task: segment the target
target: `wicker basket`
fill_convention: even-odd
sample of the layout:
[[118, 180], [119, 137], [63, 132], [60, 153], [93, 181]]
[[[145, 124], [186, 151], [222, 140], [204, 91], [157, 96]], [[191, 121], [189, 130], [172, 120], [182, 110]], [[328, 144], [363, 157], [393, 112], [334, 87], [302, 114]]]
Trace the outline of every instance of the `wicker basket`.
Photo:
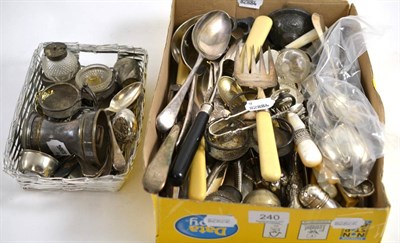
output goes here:
[[[138, 130], [132, 142], [125, 147], [123, 152], [128, 162], [127, 168], [124, 173], [113, 175], [107, 175], [94, 178], [81, 177], [77, 178], [42, 177], [37, 175], [27, 174], [23, 174], [18, 170], [18, 166], [22, 151], [21, 138], [22, 124], [31, 111], [35, 110], [34, 103], [36, 93], [45, 86], [43, 79], [44, 75], [41, 66], [41, 59], [44, 54], [44, 48], [48, 43], [41, 43], [33, 54], [30, 65], [23, 88], [20, 94], [6, 145], [4, 154], [3, 167], [4, 171], [13, 177], [26, 189], [55, 190], [78, 191], [82, 190], [97, 191], [118, 191], [122, 186], [132, 168], [139, 143], [144, 113], [144, 89], [135, 103], [133, 110], [138, 120]], [[74, 43], [65, 43], [71, 52], [73, 52], [78, 58], [80, 53], [84, 52], [96, 55], [96, 53], [108, 53], [116, 55], [118, 59], [125, 57], [132, 57], [137, 60], [140, 66], [142, 76], [143, 88], [146, 80], [147, 52], [143, 49], [120, 45], [90, 45]]]

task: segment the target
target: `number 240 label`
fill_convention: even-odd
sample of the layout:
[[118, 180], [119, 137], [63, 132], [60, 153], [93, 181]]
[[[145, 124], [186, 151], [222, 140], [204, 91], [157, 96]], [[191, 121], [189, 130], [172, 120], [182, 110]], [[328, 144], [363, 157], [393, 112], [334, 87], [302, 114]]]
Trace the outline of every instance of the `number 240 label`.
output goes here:
[[288, 224], [290, 216], [288, 212], [276, 212], [258, 211], [249, 211], [248, 213], [249, 219], [248, 217], [249, 223], [271, 223]]

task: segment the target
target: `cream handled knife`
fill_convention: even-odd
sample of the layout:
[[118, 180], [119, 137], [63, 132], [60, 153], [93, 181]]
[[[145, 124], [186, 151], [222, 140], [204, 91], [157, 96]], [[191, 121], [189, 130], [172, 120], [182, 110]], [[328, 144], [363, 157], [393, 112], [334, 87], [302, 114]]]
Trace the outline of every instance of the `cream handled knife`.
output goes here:
[[189, 174], [189, 189], [188, 193], [189, 199], [201, 200], [202, 202], [206, 196], [207, 187], [206, 164], [205, 140], [203, 137], [198, 147], [194, 157], [192, 163]]

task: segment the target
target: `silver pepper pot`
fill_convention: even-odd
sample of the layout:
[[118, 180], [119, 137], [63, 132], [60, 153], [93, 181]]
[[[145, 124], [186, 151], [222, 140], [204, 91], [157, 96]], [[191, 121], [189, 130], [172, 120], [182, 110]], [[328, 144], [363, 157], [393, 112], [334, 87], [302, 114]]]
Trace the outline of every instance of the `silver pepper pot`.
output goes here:
[[329, 197], [329, 195], [318, 186], [309, 184], [302, 188], [299, 194], [299, 199], [302, 205], [307, 208], [314, 208], [318, 209], [327, 208], [339, 208], [340, 206], [337, 202]]

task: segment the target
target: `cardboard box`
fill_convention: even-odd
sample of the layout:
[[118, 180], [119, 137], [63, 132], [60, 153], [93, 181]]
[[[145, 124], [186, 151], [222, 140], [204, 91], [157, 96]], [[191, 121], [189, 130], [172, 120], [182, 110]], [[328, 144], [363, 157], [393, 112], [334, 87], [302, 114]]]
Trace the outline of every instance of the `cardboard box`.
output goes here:
[[[258, 242], [262, 241], [275, 242], [294, 242], [304, 240], [308, 242], [350, 242], [354, 240], [362, 240], [366, 242], [381, 242], [390, 208], [381, 180], [383, 171], [383, 158], [377, 160], [370, 176], [371, 180], [375, 183], [376, 191], [368, 200], [373, 207], [367, 208], [348, 208], [315, 210], [307, 209], [274, 208], [241, 204], [236, 204], [212, 202], [203, 202], [184, 199], [175, 199], [153, 196], [155, 214], [157, 226], [157, 242], [196, 242], [211, 238], [213, 242]], [[166, 104], [166, 95], [169, 83], [170, 62], [173, 61], [170, 54], [170, 42], [174, 29], [190, 17], [218, 9], [226, 11], [229, 15], [239, 18], [251, 16], [255, 17], [261, 14], [268, 14], [273, 11], [285, 7], [300, 7], [311, 13], [317, 12], [323, 16], [328, 27], [341, 17], [357, 14], [355, 6], [350, 4], [346, 1], [332, 0], [314, 0], [310, 1], [298, 0], [264, 0], [263, 4], [259, 10], [244, 8], [238, 6], [237, 0], [204, 0], [200, 1], [176, 0], [172, 3], [171, 20], [157, 85], [152, 106], [150, 110], [145, 139], [144, 160], [147, 165], [161, 144], [155, 128], [156, 117]], [[362, 73], [362, 82], [367, 96], [382, 121], [384, 121], [384, 109], [379, 95], [375, 89], [373, 82], [373, 74], [368, 55], [366, 52], [359, 60]]]

